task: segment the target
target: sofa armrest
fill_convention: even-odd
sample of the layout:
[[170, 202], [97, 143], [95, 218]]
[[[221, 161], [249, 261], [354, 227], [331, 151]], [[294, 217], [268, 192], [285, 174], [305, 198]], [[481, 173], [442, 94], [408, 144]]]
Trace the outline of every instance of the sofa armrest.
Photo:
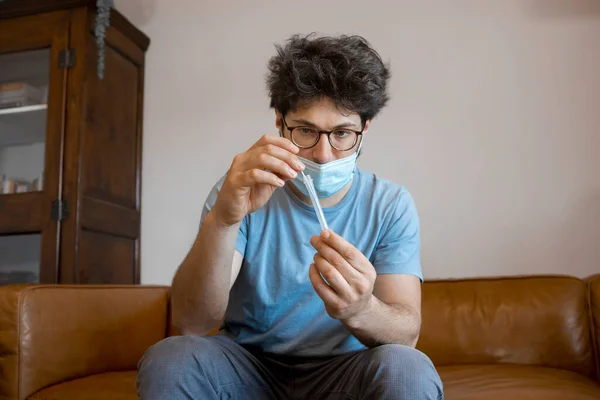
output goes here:
[[159, 286], [119, 285], [11, 285], [0, 287], [0, 398], [25, 399], [40, 389], [62, 381], [104, 372], [135, 369], [138, 361], [146, 349], [166, 336], [167, 328], [168, 288]]

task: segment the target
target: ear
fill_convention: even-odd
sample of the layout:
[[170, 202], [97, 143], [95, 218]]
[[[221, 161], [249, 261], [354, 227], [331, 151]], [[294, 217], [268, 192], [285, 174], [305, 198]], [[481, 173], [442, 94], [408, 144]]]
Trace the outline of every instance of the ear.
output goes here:
[[365, 123], [363, 131], [363, 134], [366, 134], [368, 131], [370, 127], [370, 124], [372, 120], [367, 120]]

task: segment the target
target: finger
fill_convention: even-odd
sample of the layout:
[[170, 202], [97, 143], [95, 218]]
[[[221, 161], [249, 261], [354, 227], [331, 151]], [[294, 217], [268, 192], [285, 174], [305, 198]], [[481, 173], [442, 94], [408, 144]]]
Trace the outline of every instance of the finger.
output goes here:
[[362, 273], [368, 272], [369, 270], [370, 263], [366, 257], [357, 249], [354, 246], [339, 235], [330, 229], [321, 232], [320, 237], [325, 243], [336, 251], [353, 267]]
[[278, 146], [287, 150], [295, 154], [299, 151], [299, 148], [292, 142], [289, 139], [278, 136], [265, 134], [249, 149], [252, 149], [264, 146], [268, 144], [272, 144]]
[[338, 270], [347, 282], [351, 283], [356, 280], [360, 279], [360, 272], [346, 261], [342, 255], [330, 246], [319, 236], [313, 236], [310, 241], [311, 244], [323, 258], [329, 262], [332, 266]]
[[252, 169], [239, 174], [240, 183], [246, 187], [250, 187], [256, 184], [265, 184], [270, 185], [276, 187], [283, 187], [285, 184], [285, 182], [274, 174], [270, 172], [259, 169]]
[[263, 152], [271, 155], [287, 163], [290, 167], [298, 172], [304, 170], [305, 166], [296, 155], [283, 148], [273, 144], [268, 144], [253, 151]]
[[351, 289], [349, 284], [344, 278], [339, 271], [335, 268], [325, 259], [321, 255], [317, 253], [314, 257], [314, 264], [316, 268], [323, 278], [329, 285], [340, 297], [345, 298], [349, 296]]
[[249, 154], [245, 164], [242, 168], [247, 170], [257, 168], [257, 169], [268, 170], [273, 173], [278, 175], [283, 179], [293, 179], [297, 176], [297, 172], [284, 161], [265, 152], [253, 151], [259, 154]]
[[333, 305], [339, 303], [339, 300], [335, 292], [325, 281], [319, 273], [315, 265], [311, 263], [309, 270], [309, 278], [313, 287], [316, 292], [326, 305]]

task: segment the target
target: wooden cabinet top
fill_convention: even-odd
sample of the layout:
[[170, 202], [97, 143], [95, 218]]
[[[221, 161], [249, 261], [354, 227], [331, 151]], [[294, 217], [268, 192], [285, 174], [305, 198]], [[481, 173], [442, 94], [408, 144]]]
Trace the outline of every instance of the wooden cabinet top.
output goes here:
[[[96, 0], [5, 0], [0, 2], [0, 20], [17, 17], [73, 8], [85, 7], [90, 9], [93, 12], [96, 8]], [[117, 10], [111, 10], [110, 24], [130, 38], [145, 52], [148, 48], [150, 39], [140, 30], [132, 24]]]

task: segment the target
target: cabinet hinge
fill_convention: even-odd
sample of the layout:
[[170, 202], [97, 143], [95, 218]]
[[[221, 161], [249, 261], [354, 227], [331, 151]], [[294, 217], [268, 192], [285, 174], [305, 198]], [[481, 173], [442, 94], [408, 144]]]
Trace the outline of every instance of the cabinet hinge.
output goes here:
[[68, 200], [55, 200], [52, 202], [51, 215], [52, 220], [57, 221], [62, 221], [68, 218], [70, 213], [69, 203]]
[[76, 50], [74, 49], [64, 49], [59, 51], [59, 67], [62, 68], [70, 68], [75, 66], [76, 58]]

